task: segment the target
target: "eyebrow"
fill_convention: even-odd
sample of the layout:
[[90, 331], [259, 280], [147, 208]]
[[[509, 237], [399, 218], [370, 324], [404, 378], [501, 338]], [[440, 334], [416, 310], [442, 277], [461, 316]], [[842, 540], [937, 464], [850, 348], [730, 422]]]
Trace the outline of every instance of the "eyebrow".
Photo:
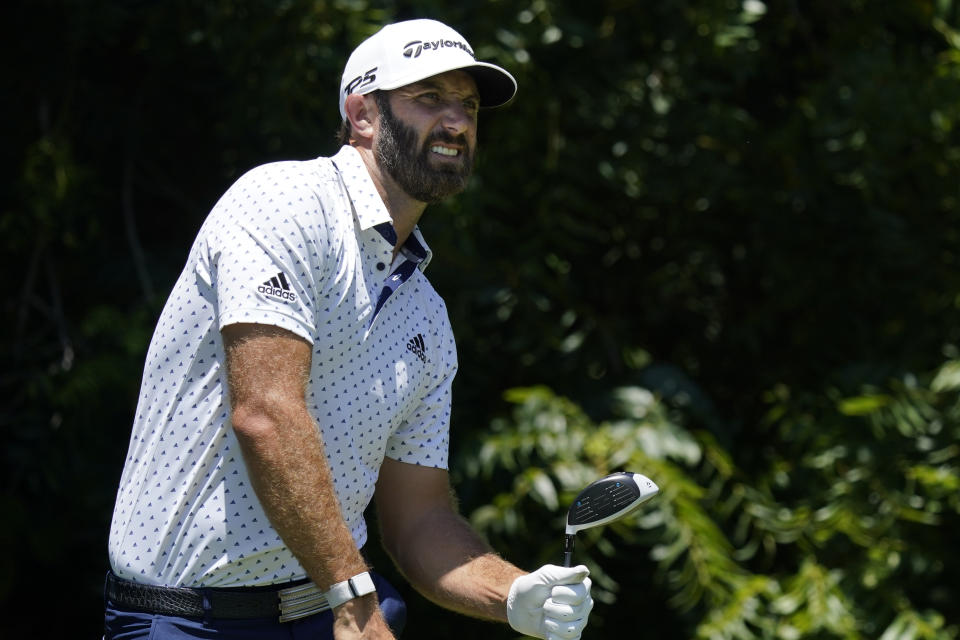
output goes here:
[[[444, 85], [436, 81], [427, 79], [412, 83], [409, 86], [413, 91], [431, 89], [443, 92], [449, 90]], [[479, 101], [480, 97], [478, 93], [473, 91], [471, 91], [465, 95], [463, 99], [471, 99]]]

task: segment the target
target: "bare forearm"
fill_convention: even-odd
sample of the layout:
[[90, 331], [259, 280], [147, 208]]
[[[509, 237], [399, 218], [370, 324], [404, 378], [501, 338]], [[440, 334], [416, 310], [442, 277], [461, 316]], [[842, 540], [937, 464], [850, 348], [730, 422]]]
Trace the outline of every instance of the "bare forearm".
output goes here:
[[[299, 337], [281, 328], [252, 324], [238, 324], [224, 327], [222, 333], [226, 350], [232, 426], [237, 437], [253, 488], [272, 526], [318, 587], [324, 590], [367, 569], [343, 518], [319, 430], [307, 409], [304, 396], [311, 360], [311, 344]], [[369, 594], [350, 600], [334, 609], [334, 636], [339, 640], [394, 638], [379, 611], [375, 594]]]
[[236, 431], [254, 490], [272, 525], [284, 542], [319, 587], [325, 588], [365, 570], [365, 565], [343, 520], [319, 433], [306, 410], [283, 416], [257, 415], [245, 418], [241, 411], [241, 426]]
[[506, 601], [510, 586], [515, 578], [526, 573], [495, 554], [469, 525], [451, 509], [438, 508], [425, 515], [402, 547], [391, 550], [394, 560], [411, 584], [426, 597], [446, 608], [468, 615], [491, 620], [506, 621]]
[[280, 328], [253, 324], [239, 324], [226, 326], [222, 331], [227, 359], [227, 369], [230, 392], [231, 420], [255, 492], [272, 526], [317, 585], [322, 589], [363, 571], [364, 565], [342, 517], [318, 428], [307, 409], [304, 396], [312, 349], [306, 341]]

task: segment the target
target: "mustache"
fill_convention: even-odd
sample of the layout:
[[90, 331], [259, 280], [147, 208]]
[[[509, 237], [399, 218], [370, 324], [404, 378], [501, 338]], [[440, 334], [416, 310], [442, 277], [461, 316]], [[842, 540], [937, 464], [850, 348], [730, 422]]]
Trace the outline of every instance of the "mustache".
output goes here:
[[424, 149], [429, 149], [430, 146], [437, 142], [458, 145], [465, 149], [469, 150], [466, 136], [464, 134], [454, 135], [446, 131], [439, 131], [426, 140], [424, 144]]

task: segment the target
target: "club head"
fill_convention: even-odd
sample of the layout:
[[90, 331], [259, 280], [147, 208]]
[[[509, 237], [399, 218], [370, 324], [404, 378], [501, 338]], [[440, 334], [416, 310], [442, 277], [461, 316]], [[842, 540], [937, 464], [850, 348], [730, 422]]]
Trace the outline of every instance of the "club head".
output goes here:
[[623, 517], [659, 493], [659, 487], [646, 476], [636, 473], [622, 471], [613, 473], [592, 483], [580, 492], [572, 504], [568, 513], [565, 533], [571, 535], [581, 530], [602, 525]]

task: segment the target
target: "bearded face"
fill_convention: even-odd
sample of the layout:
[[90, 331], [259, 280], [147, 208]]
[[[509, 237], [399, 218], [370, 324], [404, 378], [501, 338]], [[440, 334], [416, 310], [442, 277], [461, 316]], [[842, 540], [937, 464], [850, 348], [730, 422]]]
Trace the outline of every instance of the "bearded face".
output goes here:
[[[445, 130], [433, 131], [422, 144], [418, 143], [418, 132], [395, 116], [391, 108], [388, 93], [379, 91], [374, 94], [381, 118], [379, 136], [374, 150], [378, 163], [409, 196], [421, 202], [434, 203], [460, 192], [465, 188], [473, 168], [474, 154], [465, 135], [454, 135]], [[459, 146], [461, 152], [456, 163], [445, 161], [441, 163], [432, 160], [431, 146], [437, 143], [446, 143]]]

